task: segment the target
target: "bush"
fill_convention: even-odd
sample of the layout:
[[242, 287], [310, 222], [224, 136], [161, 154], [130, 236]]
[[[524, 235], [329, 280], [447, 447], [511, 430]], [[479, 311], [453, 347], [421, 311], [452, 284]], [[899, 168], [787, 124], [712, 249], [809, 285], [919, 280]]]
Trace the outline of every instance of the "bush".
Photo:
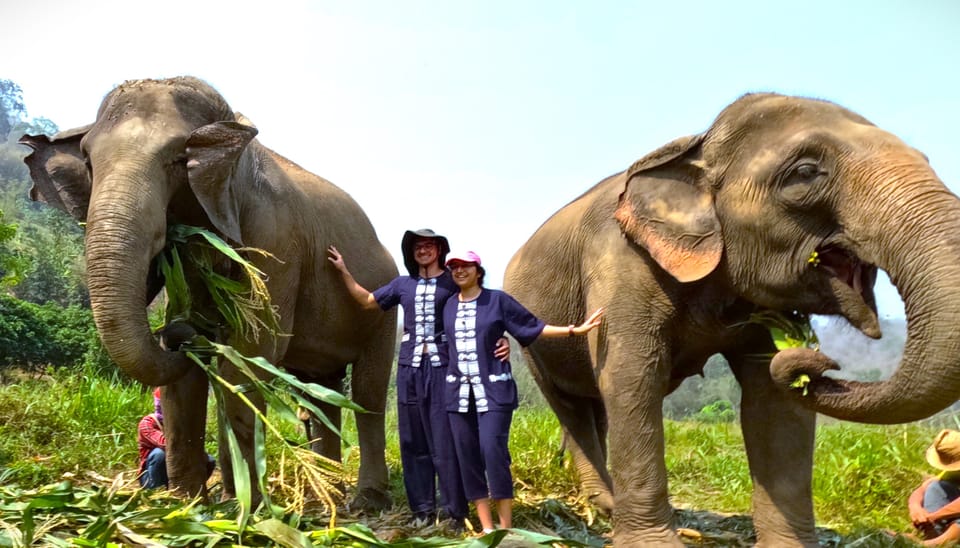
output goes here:
[[726, 400], [719, 400], [703, 407], [693, 418], [698, 421], [711, 423], [726, 422], [733, 422], [737, 417], [737, 413], [732, 403]]
[[16, 366], [34, 369], [47, 365], [58, 366], [75, 366], [92, 357], [96, 358], [102, 354], [90, 310], [75, 305], [62, 307], [54, 303], [38, 305], [19, 300], [5, 295], [0, 295], [0, 366]]

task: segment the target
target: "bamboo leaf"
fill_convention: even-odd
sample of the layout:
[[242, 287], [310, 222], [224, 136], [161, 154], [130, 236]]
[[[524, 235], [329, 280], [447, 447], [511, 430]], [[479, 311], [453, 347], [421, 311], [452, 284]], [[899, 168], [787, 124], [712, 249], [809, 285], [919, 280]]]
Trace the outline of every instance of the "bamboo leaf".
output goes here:
[[802, 390], [802, 395], [807, 397], [811, 378], [806, 374], [800, 374], [790, 385], [789, 387]]
[[270, 511], [274, 518], [279, 518], [283, 514], [271, 503], [267, 481], [266, 456], [266, 442], [264, 436], [264, 426], [258, 414], [254, 419], [254, 467], [258, 482], [259, 489], [263, 497], [263, 501], [264, 507]]
[[222, 355], [226, 357], [236, 364], [240, 361], [245, 361], [258, 367], [281, 379], [288, 384], [299, 389], [320, 400], [336, 406], [361, 412], [367, 412], [363, 408], [339, 392], [320, 385], [301, 381], [291, 374], [278, 368], [262, 357], [248, 357], [244, 356], [231, 347], [215, 343], [211, 343], [218, 351]]
[[250, 517], [252, 509], [252, 489], [248, 467], [244, 459], [235, 433], [226, 417], [224, 403], [225, 397], [220, 386], [215, 383], [210, 384], [214, 389], [214, 393], [218, 395], [218, 410], [220, 423], [228, 443], [236, 498], [240, 507], [240, 512], [237, 519], [238, 526], [241, 530], [245, 528]]
[[268, 519], [255, 525], [253, 529], [269, 538], [280, 545], [289, 548], [312, 548], [313, 544], [309, 540], [303, 533], [287, 525], [278, 519]]

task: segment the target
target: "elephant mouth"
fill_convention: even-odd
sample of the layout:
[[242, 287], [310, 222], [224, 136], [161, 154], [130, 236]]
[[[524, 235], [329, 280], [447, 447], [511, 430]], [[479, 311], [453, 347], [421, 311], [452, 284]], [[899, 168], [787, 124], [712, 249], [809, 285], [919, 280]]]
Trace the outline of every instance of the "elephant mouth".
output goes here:
[[877, 267], [862, 261], [852, 252], [836, 244], [827, 243], [817, 248], [818, 266], [830, 275], [848, 286], [867, 303], [873, 302], [872, 291], [877, 275]]

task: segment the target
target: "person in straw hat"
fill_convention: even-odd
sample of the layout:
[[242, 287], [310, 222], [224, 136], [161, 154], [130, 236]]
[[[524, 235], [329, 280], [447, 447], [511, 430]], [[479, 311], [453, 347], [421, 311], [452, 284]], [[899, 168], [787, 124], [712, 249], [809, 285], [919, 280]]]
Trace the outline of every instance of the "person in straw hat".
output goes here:
[[935, 468], [941, 471], [938, 475], [926, 480], [910, 495], [908, 503], [911, 520], [921, 535], [923, 545], [934, 546], [960, 541], [960, 432], [953, 430], [942, 430], [936, 437], [926, 452], [926, 460]]

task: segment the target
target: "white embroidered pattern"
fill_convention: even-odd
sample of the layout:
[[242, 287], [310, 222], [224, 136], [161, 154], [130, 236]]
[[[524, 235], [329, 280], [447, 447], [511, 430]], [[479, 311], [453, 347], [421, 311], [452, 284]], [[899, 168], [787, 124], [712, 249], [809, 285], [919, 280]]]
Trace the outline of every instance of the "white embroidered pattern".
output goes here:
[[480, 375], [477, 348], [476, 311], [476, 301], [458, 303], [454, 328], [456, 349], [458, 358], [458, 376], [448, 374], [447, 381], [451, 383], [460, 382], [459, 393], [458, 412], [467, 412], [469, 408], [469, 400], [471, 391], [475, 399], [478, 412], [488, 412], [488, 402]]
[[[414, 300], [414, 352], [411, 363], [411, 367], [420, 367], [424, 355], [428, 356], [431, 367], [437, 367], [441, 365], [438, 350], [435, 331], [436, 319], [436, 300], [437, 278], [424, 279], [418, 279]], [[426, 345], [426, 352], [423, 351]]]

